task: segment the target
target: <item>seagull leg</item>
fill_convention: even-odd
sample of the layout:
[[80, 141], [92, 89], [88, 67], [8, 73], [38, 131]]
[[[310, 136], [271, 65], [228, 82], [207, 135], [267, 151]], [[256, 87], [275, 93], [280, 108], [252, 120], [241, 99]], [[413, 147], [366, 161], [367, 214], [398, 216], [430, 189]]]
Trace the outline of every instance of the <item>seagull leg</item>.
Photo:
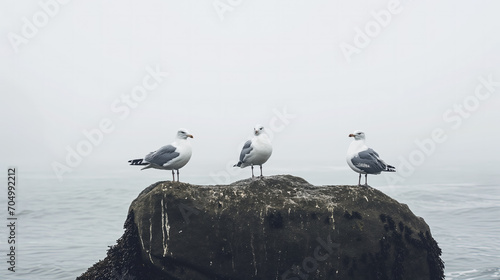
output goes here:
[[365, 174], [365, 186], [368, 186], [367, 181], [367, 174]]
[[260, 173], [261, 173], [260, 177], [263, 178], [262, 167], [262, 165], [260, 165]]
[[252, 163], [251, 167], [252, 173], [252, 179], [254, 179], [253, 165]]
[[177, 182], [179, 182], [179, 171], [177, 168]]
[[361, 186], [361, 173], [359, 173], [358, 187], [359, 186]]
[[175, 174], [173, 169], [172, 172], [173, 180], [172, 180], [174, 183], [175, 179]]

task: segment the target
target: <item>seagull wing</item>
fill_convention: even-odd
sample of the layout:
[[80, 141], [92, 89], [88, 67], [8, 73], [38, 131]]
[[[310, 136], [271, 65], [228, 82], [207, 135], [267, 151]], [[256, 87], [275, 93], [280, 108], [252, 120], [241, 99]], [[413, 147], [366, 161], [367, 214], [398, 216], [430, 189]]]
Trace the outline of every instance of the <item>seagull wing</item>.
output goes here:
[[244, 145], [240, 154], [240, 162], [244, 162], [245, 157], [253, 150], [253, 147], [251, 146], [252, 142], [251, 140], [248, 140]]
[[253, 149], [251, 140], [248, 140], [244, 145], [240, 154], [240, 159], [238, 163], [233, 166], [236, 167], [243, 167], [248, 166], [244, 164], [245, 162], [246, 157], [247, 157]]
[[179, 156], [179, 152], [176, 152], [177, 148], [171, 145], [166, 145], [157, 150], [146, 155], [145, 159], [147, 162], [162, 166], [167, 163]]
[[360, 152], [351, 159], [352, 163], [358, 168], [363, 171], [369, 174], [378, 174], [382, 171], [386, 170], [387, 166], [384, 161], [380, 159], [378, 154], [373, 149], [369, 148], [368, 149]]

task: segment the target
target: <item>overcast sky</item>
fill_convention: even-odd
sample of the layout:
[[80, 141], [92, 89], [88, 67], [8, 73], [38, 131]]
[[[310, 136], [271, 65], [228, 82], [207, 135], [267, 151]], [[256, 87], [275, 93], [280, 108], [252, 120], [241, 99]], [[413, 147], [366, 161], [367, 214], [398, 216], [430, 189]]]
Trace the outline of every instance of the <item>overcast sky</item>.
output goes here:
[[[273, 137], [274, 154], [264, 166], [265, 174], [294, 174], [320, 184], [356, 183], [357, 175], [348, 168], [344, 158], [351, 139], [347, 135], [357, 129], [366, 132], [368, 145], [374, 148], [386, 162], [399, 168], [398, 178], [426, 177], [426, 172], [445, 176], [466, 177], [472, 180], [498, 173], [495, 167], [500, 164], [499, 128], [500, 114], [500, 3], [496, 1], [318, 1], [209, 0], [205, 1], [2, 1], [0, 23], [0, 125], [2, 129], [1, 167], [16, 166], [25, 170], [45, 172], [56, 178], [55, 166], [66, 166], [71, 172], [59, 172], [62, 177], [78, 173], [102, 176], [122, 172], [136, 173], [138, 169], [127, 165], [127, 159], [140, 157], [174, 140], [178, 128], [186, 128], [194, 135], [192, 160], [181, 171], [181, 180], [207, 184], [222, 183], [248, 177], [251, 170], [236, 171], [229, 166], [237, 162], [242, 144], [251, 137], [254, 125], [262, 123]], [[89, 144], [80, 162], [67, 163], [68, 154]], [[140, 176], [170, 176], [166, 171], [146, 170]], [[387, 184], [385, 176], [378, 176], [377, 183]], [[85, 135], [93, 135], [93, 144]]]

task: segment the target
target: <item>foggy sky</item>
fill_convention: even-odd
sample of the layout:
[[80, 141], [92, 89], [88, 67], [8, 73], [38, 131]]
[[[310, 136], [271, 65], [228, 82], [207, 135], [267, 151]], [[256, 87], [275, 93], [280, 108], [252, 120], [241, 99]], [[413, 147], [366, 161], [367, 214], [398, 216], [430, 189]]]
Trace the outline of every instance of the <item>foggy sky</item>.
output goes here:
[[[249, 177], [250, 169], [239, 172], [229, 167], [237, 162], [242, 144], [252, 136], [253, 126], [261, 123], [273, 137], [274, 154], [264, 166], [264, 174], [291, 174], [303, 176], [314, 184], [357, 183], [357, 175], [346, 166], [345, 157], [350, 140], [347, 135], [357, 129], [366, 132], [367, 144], [376, 150], [387, 163], [399, 167], [407, 160], [415, 170], [405, 181], [429, 173], [481, 181], [484, 174], [496, 174], [499, 163], [500, 77], [500, 24], [497, 1], [246, 1], [43, 1], [3, 1], [1, 5], [0, 30], [3, 38], [0, 42], [0, 123], [2, 130], [1, 167], [17, 166], [23, 170], [45, 172], [56, 178], [53, 168], [55, 161], [73, 170], [63, 176], [80, 173], [101, 176], [131, 173], [168, 179], [169, 172], [147, 170], [142, 173], [126, 164], [128, 159], [139, 157], [173, 141], [178, 128], [185, 128], [194, 135], [192, 160], [181, 170], [181, 180], [209, 184]], [[74, 167], [69, 167], [66, 161], [70, 149], [74, 150], [93, 133], [95, 138], [89, 153]], [[379, 184], [388, 184], [384, 176], [372, 177]]]

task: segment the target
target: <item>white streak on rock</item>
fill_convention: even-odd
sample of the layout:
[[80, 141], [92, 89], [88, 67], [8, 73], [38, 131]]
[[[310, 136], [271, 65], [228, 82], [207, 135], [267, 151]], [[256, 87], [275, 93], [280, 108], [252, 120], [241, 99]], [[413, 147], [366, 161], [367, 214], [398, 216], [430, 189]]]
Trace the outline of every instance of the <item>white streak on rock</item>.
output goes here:
[[151, 263], [154, 264], [154, 261], [153, 261], [151, 252], [152, 248], [152, 218], [149, 219], [150, 227], [150, 237], [149, 246], [149, 250], [148, 252]]
[[332, 229], [335, 230], [335, 226], [334, 213], [334, 209], [335, 205], [333, 204], [329, 204], [327, 207], [328, 211], [331, 212], [331, 218], [330, 216], [332, 223]]
[[233, 251], [232, 242], [229, 242], [230, 250], [231, 250], [232, 266], [233, 271], [235, 271], [234, 255]]
[[253, 246], [254, 239], [253, 232], [251, 235], [251, 246], [253, 258], [253, 262], [255, 271], [255, 275], [257, 275], [256, 257], [255, 255], [254, 244]]
[[162, 225], [163, 245], [163, 250], [164, 248], [163, 257], [167, 256], [168, 250], [168, 243], [170, 235], [170, 227], [168, 219], [167, 206], [165, 202], [164, 204], [164, 199], [161, 200], [162, 221]]
[[[143, 233], [142, 230], [139, 234], [140, 242], [141, 240], [141, 245], [143, 250], [146, 250], [143, 239]], [[142, 223], [139, 223], [138, 227], [139, 229], [142, 228]]]

